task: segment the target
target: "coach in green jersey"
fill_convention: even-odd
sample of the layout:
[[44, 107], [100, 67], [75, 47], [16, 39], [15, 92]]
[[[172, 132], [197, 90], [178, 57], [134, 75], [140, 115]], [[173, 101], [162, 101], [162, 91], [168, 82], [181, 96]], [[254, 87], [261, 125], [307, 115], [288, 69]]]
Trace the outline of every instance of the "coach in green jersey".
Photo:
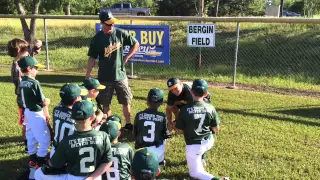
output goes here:
[[220, 180], [217, 178], [205, 171], [202, 162], [202, 155], [207, 151], [213, 147], [214, 141], [213, 133], [219, 132], [220, 126], [220, 121], [217, 113], [215, 109], [211, 104], [204, 102], [204, 98], [208, 93], [208, 85], [206, 81], [200, 79], [196, 79], [192, 85], [191, 91], [194, 101], [182, 107], [179, 113], [178, 118], [176, 124], [176, 128], [178, 129], [178, 133], [183, 133], [186, 144], [186, 154], [187, 162], [189, 170], [189, 175], [194, 178], [198, 179], [209, 180]]
[[106, 132], [109, 136], [110, 138], [113, 157], [113, 164], [106, 173], [102, 175], [102, 180], [114, 180], [112, 179], [121, 180], [130, 180], [131, 178], [131, 172], [130, 174], [132, 160], [133, 158], [134, 152], [132, 148], [128, 143], [124, 143], [118, 142], [118, 137], [119, 137], [121, 133], [120, 131], [121, 125], [119, 122], [110, 120], [105, 122], [105, 123], [101, 125], [100, 130]]
[[[99, 14], [99, 16], [102, 26], [102, 30], [99, 32], [92, 38], [88, 53], [89, 58], [88, 63], [86, 78], [89, 78], [93, 67], [94, 67], [97, 58], [99, 58], [98, 80], [104, 85], [106, 85], [106, 89], [101, 92], [98, 97], [98, 101], [103, 105], [104, 114], [111, 115], [110, 105], [112, 100], [113, 92], [116, 91], [118, 101], [123, 107], [123, 112], [126, 122], [125, 129], [130, 131], [133, 129], [133, 125], [130, 123], [131, 113], [131, 106], [132, 94], [130, 89], [128, 85], [128, 81], [125, 68], [125, 65], [138, 49], [139, 45], [138, 41], [126, 31], [113, 27], [116, 20], [113, 16], [111, 12], [106, 12], [104, 11]], [[126, 57], [123, 57], [123, 52], [125, 48], [128, 48], [128, 53]]]
[[[86, 100], [75, 102], [72, 108], [72, 117], [75, 121], [75, 125], [76, 131], [70, 136], [64, 138], [59, 145], [49, 162], [49, 168], [39, 168], [35, 174], [36, 179], [43, 179], [47, 180], [54, 179], [94, 179], [99, 177], [109, 169], [112, 164], [112, 154], [110, 141], [108, 136], [105, 132], [93, 130], [91, 124], [94, 118], [94, 114], [93, 103]], [[60, 168], [64, 166], [66, 164], [66, 170], [68, 174], [60, 175], [50, 175], [50, 168], [53, 168]]]

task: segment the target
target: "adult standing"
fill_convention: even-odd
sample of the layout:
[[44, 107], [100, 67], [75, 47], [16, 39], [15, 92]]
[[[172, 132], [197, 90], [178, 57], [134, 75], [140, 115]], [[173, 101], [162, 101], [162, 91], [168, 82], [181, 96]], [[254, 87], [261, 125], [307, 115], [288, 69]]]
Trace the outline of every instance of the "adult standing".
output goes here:
[[[101, 92], [97, 98], [99, 102], [103, 105], [103, 112], [109, 116], [112, 114], [110, 108], [111, 103], [114, 90], [116, 91], [118, 101], [123, 107], [123, 114], [126, 120], [126, 124], [124, 128], [130, 131], [133, 129], [133, 125], [131, 123], [131, 108], [132, 94], [130, 89], [128, 85], [128, 81], [125, 68], [124, 66], [139, 48], [139, 44], [137, 40], [132, 36], [128, 32], [118, 28], [114, 27], [116, 20], [113, 16], [111, 12], [104, 12], [106, 11], [100, 13], [99, 18], [101, 22], [102, 26], [102, 30], [95, 35], [92, 39], [90, 45], [88, 55], [89, 56], [87, 69], [86, 78], [89, 78], [92, 70], [95, 65], [97, 57], [99, 57], [98, 79], [101, 83], [107, 87]], [[131, 46], [127, 56], [123, 57], [123, 49], [126, 46]]]

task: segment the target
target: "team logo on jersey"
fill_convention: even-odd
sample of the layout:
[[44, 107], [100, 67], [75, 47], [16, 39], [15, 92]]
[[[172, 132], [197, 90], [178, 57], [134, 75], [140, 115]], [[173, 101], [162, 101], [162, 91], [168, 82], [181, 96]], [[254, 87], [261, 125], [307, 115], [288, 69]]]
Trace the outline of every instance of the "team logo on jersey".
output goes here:
[[111, 53], [115, 51], [121, 47], [122, 45], [119, 43], [113, 43], [115, 44], [110, 44], [109, 46], [105, 48], [104, 56], [107, 57], [109, 57]]

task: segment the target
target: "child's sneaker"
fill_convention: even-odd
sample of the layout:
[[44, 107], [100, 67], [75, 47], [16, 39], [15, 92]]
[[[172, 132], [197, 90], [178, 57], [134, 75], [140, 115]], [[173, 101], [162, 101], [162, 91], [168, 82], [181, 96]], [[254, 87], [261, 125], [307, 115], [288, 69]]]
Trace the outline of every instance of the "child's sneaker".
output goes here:
[[37, 164], [38, 163], [32, 160], [30, 160], [29, 163], [29, 167], [32, 168], [36, 168]]

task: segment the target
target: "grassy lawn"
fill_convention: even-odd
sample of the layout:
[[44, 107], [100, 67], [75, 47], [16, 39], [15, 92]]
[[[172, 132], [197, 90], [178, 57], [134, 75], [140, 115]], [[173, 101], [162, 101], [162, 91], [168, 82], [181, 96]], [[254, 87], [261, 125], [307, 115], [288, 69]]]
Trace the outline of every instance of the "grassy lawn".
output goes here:
[[[215, 145], [209, 152], [207, 156], [207, 171], [218, 176], [229, 176], [234, 179], [320, 179], [320, 140], [320, 123], [319, 118], [320, 100], [315, 98], [273, 94], [257, 92], [216, 88], [210, 88], [210, 92], [213, 96], [213, 104], [217, 109], [222, 122], [222, 130], [216, 137]], [[13, 88], [7, 69], [0, 68], [1, 93], [2, 99], [0, 103], [0, 179], [15, 179], [24, 171], [27, 164], [27, 156], [23, 153], [23, 146], [20, 128], [17, 124], [17, 111]], [[189, 179], [185, 156], [185, 144], [182, 135], [176, 135], [167, 142], [166, 151], [167, 168], [163, 170], [160, 178], [177, 179]], [[37, 78], [41, 83], [45, 94], [51, 101], [50, 111], [59, 101], [59, 88], [66, 82], [80, 83], [83, 79], [83, 74], [75, 74], [40, 72]], [[165, 89], [165, 82], [156, 80], [131, 80], [129, 83], [132, 88], [134, 96], [132, 107], [133, 115], [147, 107], [145, 100], [149, 88], [157, 87]], [[121, 109], [114, 97], [112, 111], [122, 116]], [[125, 132], [120, 140], [132, 143], [132, 139]], [[164, 111], [165, 106], [161, 106], [161, 110]]]
[[[253, 85], [261, 85], [299, 90], [320, 92], [319, 78], [320, 74], [320, 63], [317, 62], [320, 57], [318, 50], [320, 46], [319, 25], [283, 24], [241, 23], [237, 71], [237, 83]], [[191, 48], [186, 45], [186, 27], [189, 22], [181, 22], [133, 21], [134, 24], [169, 25], [171, 34], [170, 37], [170, 66], [137, 64], [134, 64], [134, 74], [144, 78], [166, 78], [173, 76], [189, 79], [199, 76], [215, 82], [231, 83], [233, 72], [236, 27], [236, 23], [217, 23], [216, 40], [216, 48], [202, 48], [202, 66], [198, 70], [198, 62], [199, 48]], [[86, 68], [87, 62], [87, 54], [89, 42], [95, 31], [93, 25], [99, 21], [77, 20], [47, 20], [50, 67], [56, 71], [82, 71]], [[6, 54], [6, 45], [7, 41], [15, 37], [23, 37], [21, 30], [20, 20], [14, 19], [0, 19], [0, 64], [10, 64], [11, 60]], [[43, 20], [37, 20], [37, 38], [44, 40], [43, 25]], [[45, 53], [44, 50], [38, 57], [39, 61], [45, 62]], [[120, 21], [119, 24], [129, 24], [129, 21]]]

